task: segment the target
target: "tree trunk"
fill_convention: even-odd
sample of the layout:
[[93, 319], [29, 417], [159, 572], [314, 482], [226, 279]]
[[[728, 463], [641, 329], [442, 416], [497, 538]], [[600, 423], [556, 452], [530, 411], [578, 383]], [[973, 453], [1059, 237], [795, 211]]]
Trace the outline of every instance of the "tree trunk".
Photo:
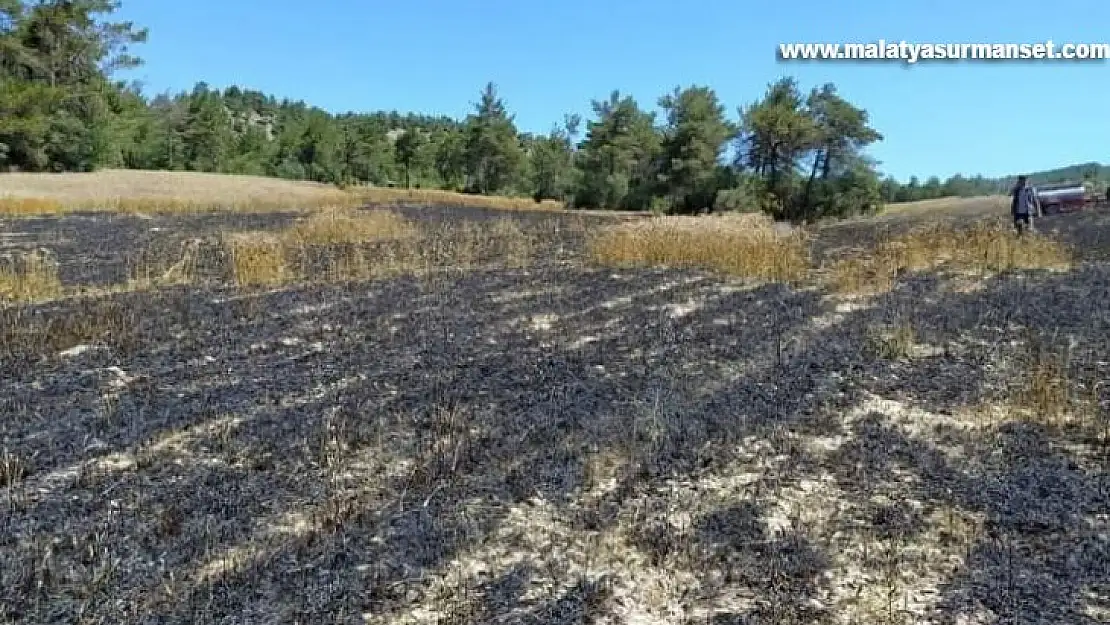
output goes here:
[[832, 152], [833, 154], [832, 145], [826, 147], [825, 152], [824, 161], [822, 165], [821, 179], [824, 181], [828, 180], [831, 174], [831, 170]]
[[824, 169], [827, 165], [828, 159], [827, 153], [823, 153], [820, 149], [815, 153], [810, 175], [807, 181], [803, 198], [802, 209], [807, 216], [812, 212], [812, 208], [811, 204], [812, 198], [812, 191], [818, 172], [819, 166]]

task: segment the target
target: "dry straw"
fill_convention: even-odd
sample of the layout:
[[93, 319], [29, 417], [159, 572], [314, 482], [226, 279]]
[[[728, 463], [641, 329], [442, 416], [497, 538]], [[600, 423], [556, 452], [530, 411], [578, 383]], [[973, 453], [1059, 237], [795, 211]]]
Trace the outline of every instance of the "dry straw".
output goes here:
[[563, 210], [562, 204], [550, 200], [538, 203], [528, 198], [497, 197], [465, 194], [439, 190], [410, 190], [359, 186], [342, 189], [326, 184], [253, 176], [187, 172], [124, 170], [104, 170], [90, 173], [39, 174], [35, 173], [0, 173], [0, 215], [27, 216], [89, 211], [144, 213], [184, 213], [214, 211], [234, 211], [249, 212], [309, 210], [332, 206], [432, 204], [515, 210]]
[[417, 275], [446, 270], [468, 270], [487, 264], [501, 264], [511, 267], [523, 267], [530, 263], [536, 249], [535, 237], [523, 230], [516, 220], [505, 217], [486, 225], [467, 222], [434, 228], [421, 228], [393, 212], [382, 210], [367, 211], [333, 208], [309, 216], [278, 232], [243, 232], [224, 237], [230, 257], [233, 281], [240, 286], [270, 286], [301, 281], [342, 281], [376, 279], [404, 274]]
[[970, 227], [962, 228], [947, 224], [931, 224], [917, 228], [905, 234], [885, 238], [869, 253], [837, 260], [830, 268], [829, 278], [834, 289], [843, 293], [878, 293], [890, 290], [900, 274], [942, 268], [953, 271], [974, 273], [1001, 272], [1024, 269], [1044, 269], [1067, 270], [1074, 264], [1074, 252], [1070, 247], [1045, 235], [1033, 234], [1018, 237], [1008, 225], [994, 220], [978, 221]]
[[59, 296], [63, 289], [59, 278], [57, 265], [52, 258], [37, 249], [37, 251], [8, 253], [0, 258], [0, 303], [9, 302], [35, 302], [49, 299]]
[[801, 280], [806, 276], [809, 264], [808, 240], [801, 231], [777, 225], [767, 217], [749, 214], [702, 217], [660, 217], [612, 226], [603, 229], [591, 238], [590, 251], [593, 259], [602, 264], [622, 266], [661, 266], [702, 268], [742, 277], [764, 280], [793, 282]]

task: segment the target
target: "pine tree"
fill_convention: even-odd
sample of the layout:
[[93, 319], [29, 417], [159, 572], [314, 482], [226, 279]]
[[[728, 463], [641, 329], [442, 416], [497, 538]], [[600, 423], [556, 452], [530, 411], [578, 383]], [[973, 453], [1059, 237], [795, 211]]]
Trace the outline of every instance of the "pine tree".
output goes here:
[[507, 190], [515, 181], [514, 176], [522, 163], [523, 156], [519, 143], [513, 117], [508, 114], [504, 103], [498, 95], [495, 85], [491, 82], [486, 85], [476, 106], [476, 112], [468, 118], [465, 153], [467, 174], [470, 179], [468, 186], [471, 190], [484, 194]]
[[684, 90], [677, 89], [660, 99], [659, 104], [667, 113], [667, 126], [663, 143], [660, 171], [664, 188], [673, 209], [685, 212], [711, 208], [717, 193], [718, 163], [727, 142], [736, 132], [725, 116], [725, 108], [711, 88], [694, 86]]

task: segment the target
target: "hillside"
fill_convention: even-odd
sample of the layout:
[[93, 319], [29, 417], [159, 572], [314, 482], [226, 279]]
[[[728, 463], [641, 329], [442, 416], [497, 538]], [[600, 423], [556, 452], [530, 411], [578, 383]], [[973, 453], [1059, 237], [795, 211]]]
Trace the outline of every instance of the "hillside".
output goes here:
[[[1088, 162], [1042, 171], [1028, 173], [1030, 181], [1036, 184], [1077, 181], [1089, 181], [1093, 183], [1099, 183], [1103, 186], [1110, 181], [1110, 165], [1104, 165], [1097, 162]], [[1004, 180], [1008, 182], [1012, 179], [1008, 178]]]
[[956, 175], [944, 181], [934, 176], [922, 182], [916, 175], [904, 184], [889, 177], [882, 184], [882, 199], [889, 203], [901, 203], [948, 198], [989, 196], [1006, 192], [1011, 188], [1019, 174], [1026, 174], [1034, 185], [1058, 182], [1085, 182], [1096, 190], [1103, 191], [1110, 183], [1110, 166], [1092, 162], [1070, 165], [1048, 170], [1032, 172], [1016, 172], [1011, 175], [998, 178], [989, 178], [978, 175], [971, 177]]

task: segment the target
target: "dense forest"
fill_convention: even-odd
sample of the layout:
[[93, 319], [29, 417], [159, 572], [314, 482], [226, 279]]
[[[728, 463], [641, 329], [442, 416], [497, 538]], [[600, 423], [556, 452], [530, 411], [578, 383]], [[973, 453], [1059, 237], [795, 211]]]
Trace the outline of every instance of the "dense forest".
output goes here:
[[146, 40], [147, 30], [110, 19], [120, 4], [114, 0], [0, 0], [0, 171], [88, 171], [99, 168], [183, 170], [263, 175], [347, 185], [362, 184], [440, 188], [467, 192], [558, 199], [578, 207], [689, 213], [710, 210], [766, 211], [778, 218], [804, 219], [872, 212], [885, 202], [998, 192], [1007, 181], [960, 177], [903, 183], [881, 177], [865, 149], [882, 138], [865, 110], [841, 97], [831, 83], [805, 91], [790, 77], [771, 84], [759, 100], [739, 108], [734, 122], [713, 89], [703, 86], [679, 87], [657, 99], [658, 114], [618, 90], [592, 103], [591, 118], [569, 113], [546, 134], [523, 133], [492, 82], [480, 90], [472, 114], [463, 120], [397, 112], [330, 113], [300, 101], [282, 100], [235, 85], [220, 91], [200, 82], [191, 92], [147, 97], [139, 86], [114, 79], [116, 72], [142, 64], [130, 49]]

